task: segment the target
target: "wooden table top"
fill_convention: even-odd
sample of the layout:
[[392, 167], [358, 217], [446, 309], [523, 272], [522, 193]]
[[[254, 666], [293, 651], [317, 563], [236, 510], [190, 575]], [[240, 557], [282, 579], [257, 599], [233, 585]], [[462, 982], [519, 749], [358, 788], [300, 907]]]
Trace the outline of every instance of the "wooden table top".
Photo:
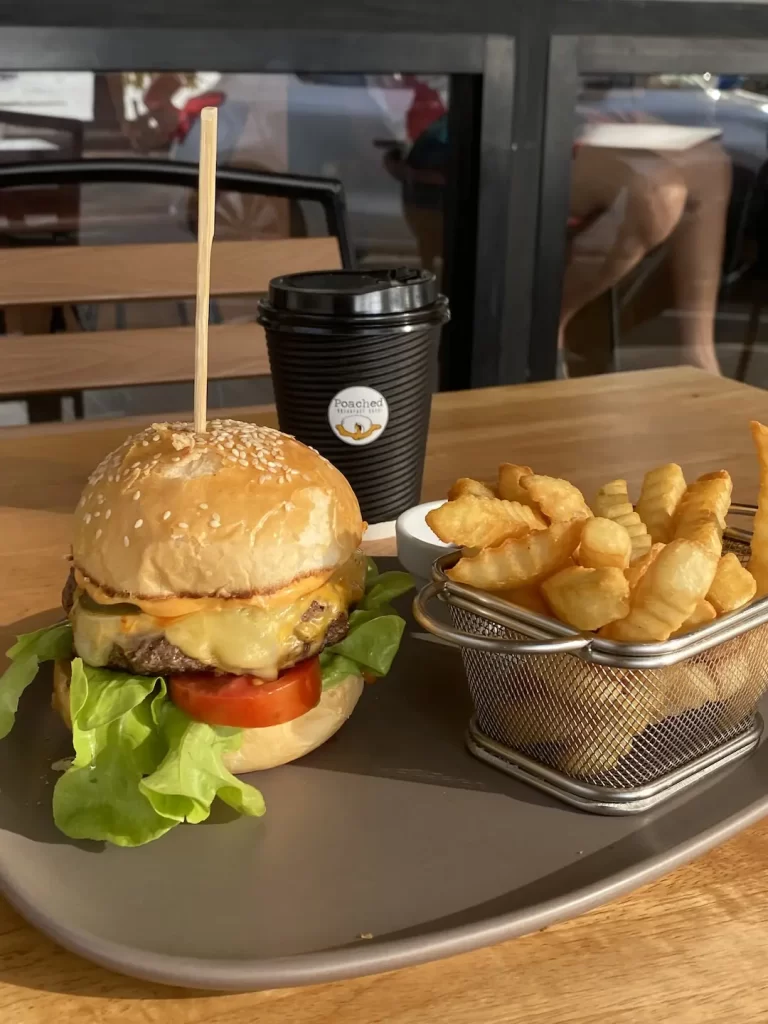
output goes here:
[[[108, 1024], [126, 1022], [184, 1024], [367, 1024], [374, 1021], [390, 1024], [545, 1024], [690, 1024], [754, 1022], [768, 1018], [768, 995], [762, 984], [768, 906], [768, 822], [763, 822], [667, 877], [577, 919], [495, 947], [390, 974], [306, 988], [237, 995], [203, 994], [133, 981], [86, 962], [38, 934], [0, 899], [0, 1020], [5, 1024]], [[525, 462], [540, 472], [569, 477], [590, 495], [602, 482], [622, 474], [636, 488], [646, 467], [677, 460], [689, 476], [725, 466], [733, 475], [735, 500], [755, 501], [758, 476], [747, 426], [751, 417], [768, 422], [768, 393], [684, 367], [436, 396], [424, 487], [424, 498], [440, 497], [457, 475], [492, 476], [500, 460]], [[65, 573], [70, 511], [92, 466], [141, 421], [121, 421], [4, 429], [0, 434], [0, 638], [51, 620]], [[271, 409], [239, 412], [267, 424], [275, 421]]]

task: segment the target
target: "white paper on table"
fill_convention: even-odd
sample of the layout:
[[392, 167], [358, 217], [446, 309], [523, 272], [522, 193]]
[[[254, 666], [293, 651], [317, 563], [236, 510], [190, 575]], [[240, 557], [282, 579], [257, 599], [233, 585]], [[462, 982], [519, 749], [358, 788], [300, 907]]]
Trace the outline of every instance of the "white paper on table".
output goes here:
[[94, 114], [94, 72], [1, 72], [0, 77], [0, 109], [17, 113], [33, 114], [83, 121], [92, 121]]
[[721, 135], [721, 129], [716, 127], [694, 127], [655, 123], [636, 123], [632, 122], [600, 123], [586, 125], [578, 141], [582, 144], [598, 147], [653, 150], [684, 151]]
[[381, 541], [395, 537], [395, 521], [390, 521], [368, 525], [363, 536], [363, 542]]

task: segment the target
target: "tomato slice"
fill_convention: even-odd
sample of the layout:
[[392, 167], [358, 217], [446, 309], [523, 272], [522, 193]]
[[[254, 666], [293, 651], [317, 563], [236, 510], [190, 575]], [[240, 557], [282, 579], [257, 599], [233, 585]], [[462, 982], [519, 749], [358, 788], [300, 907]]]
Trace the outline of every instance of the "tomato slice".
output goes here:
[[321, 696], [321, 676], [318, 657], [314, 657], [282, 672], [276, 681], [263, 681], [251, 676], [219, 676], [204, 673], [184, 674], [170, 677], [170, 695], [173, 702], [192, 718], [206, 723], [246, 728], [259, 728], [281, 724], [300, 717], [318, 704]]

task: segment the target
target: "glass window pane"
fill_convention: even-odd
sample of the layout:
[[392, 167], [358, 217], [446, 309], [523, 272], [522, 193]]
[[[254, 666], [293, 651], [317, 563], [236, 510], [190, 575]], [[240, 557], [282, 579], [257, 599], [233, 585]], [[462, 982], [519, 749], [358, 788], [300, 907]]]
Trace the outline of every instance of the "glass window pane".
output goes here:
[[582, 78], [572, 153], [570, 207], [567, 227], [567, 255], [559, 332], [569, 371], [572, 375], [685, 363], [768, 386], [768, 326], [763, 309], [763, 296], [768, 297], [768, 236], [765, 231], [766, 169], [768, 162], [768, 80], [744, 80], [707, 71], [700, 74], [643, 76], [621, 74]]
[[[114, 74], [0, 72], [0, 164], [90, 157], [145, 158], [197, 163], [199, 147], [199, 114], [206, 104], [218, 107], [218, 165], [341, 179], [345, 189], [352, 246], [357, 260], [365, 265], [423, 265], [441, 273], [443, 236], [442, 211], [447, 155], [448, 77], [394, 73], [387, 75], [236, 74], [202, 71], [153, 73], [133, 70]], [[180, 186], [110, 183], [0, 189], [0, 246], [46, 244], [83, 245], [194, 241], [196, 228], [195, 191]], [[220, 191], [217, 196], [216, 240], [326, 235], [328, 230], [320, 204]], [[161, 326], [193, 322], [192, 302], [156, 301], [77, 307], [76, 316], [84, 329]], [[85, 394], [86, 415], [189, 408], [189, 384]], [[213, 400], [222, 405], [270, 399], [269, 388], [254, 393], [252, 381], [241, 385], [213, 383]], [[212, 313], [215, 320], [253, 319], [256, 297], [215, 300]]]

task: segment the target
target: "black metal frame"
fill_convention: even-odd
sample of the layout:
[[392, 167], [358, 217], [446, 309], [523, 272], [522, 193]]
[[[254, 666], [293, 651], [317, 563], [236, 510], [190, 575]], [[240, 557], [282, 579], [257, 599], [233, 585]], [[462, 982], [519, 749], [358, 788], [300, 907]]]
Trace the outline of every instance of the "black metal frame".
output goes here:
[[[763, 39], [666, 37], [652, 36], [600, 35], [588, 36], [556, 35], [550, 40], [547, 80], [547, 106], [544, 131], [545, 138], [541, 174], [541, 204], [537, 243], [530, 358], [531, 380], [549, 379], [554, 376], [557, 356], [557, 333], [565, 259], [571, 159], [574, 137], [575, 109], [583, 75], [616, 72], [632, 74], [681, 73], [711, 70], [721, 73], [768, 73], [768, 20], [763, 12], [761, 26], [765, 34]], [[688, 0], [676, 0], [680, 8], [689, 8]]]
[[[152, 159], [89, 158], [75, 161], [30, 162], [0, 166], [0, 188], [42, 185], [57, 185], [111, 182], [166, 185], [198, 189], [198, 165], [189, 162]], [[349, 237], [343, 184], [336, 179], [278, 173], [220, 166], [217, 170], [217, 186], [219, 190], [280, 197], [291, 200], [314, 202], [322, 205], [329, 233], [338, 239], [341, 260], [343, 267], [353, 267], [354, 258]]]

